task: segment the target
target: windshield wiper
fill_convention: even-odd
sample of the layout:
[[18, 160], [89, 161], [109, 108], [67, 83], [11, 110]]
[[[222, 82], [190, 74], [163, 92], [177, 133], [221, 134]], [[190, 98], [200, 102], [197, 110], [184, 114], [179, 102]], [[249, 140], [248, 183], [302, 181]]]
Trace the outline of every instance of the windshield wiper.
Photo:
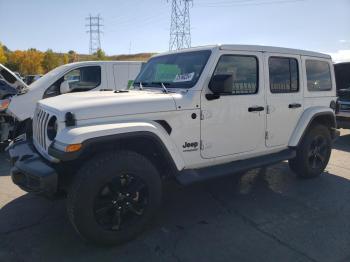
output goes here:
[[141, 81], [139, 82], [134, 82], [133, 84], [134, 88], [136, 84], [137, 86], [138, 84], [139, 90], [143, 90], [143, 85]]
[[169, 93], [168, 88], [167, 90], [166, 85], [170, 85], [170, 83], [162, 82], [151, 82], [150, 84], [156, 85], [160, 85], [162, 88], [164, 93]]
[[168, 93], [168, 90], [162, 82], [161, 85], [163, 89], [164, 92], [167, 93]]

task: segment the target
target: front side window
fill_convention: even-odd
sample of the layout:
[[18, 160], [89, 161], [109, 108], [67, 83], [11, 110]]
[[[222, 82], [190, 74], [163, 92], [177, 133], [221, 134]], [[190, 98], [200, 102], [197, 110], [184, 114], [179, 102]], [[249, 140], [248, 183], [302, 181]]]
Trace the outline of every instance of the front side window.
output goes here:
[[223, 92], [224, 94], [235, 95], [255, 94], [258, 90], [258, 61], [255, 56], [235, 55], [224, 55], [220, 57], [220, 58], [214, 73], [214, 76], [219, 75], [228, 75], [232, 76], [233, 81], [232, 86], [226, 86]]
[[64, 76], [64, 81], [68, 81], [70, 87], [73, 93], [74, 92], [87, 91], [92, 89], [100, 85], [101, 81], [101, 70], [100, 66], [89, 66], [87, 67], [82, 67], [71, 71]]
[[306, 60], [306, 68], [307, 82], [307, 86], [309, 91], [325, 91], [330, 90], [332, 89], [332, 85], [330, 68], [329, 63], [325, 61], [313, 60]]
[[209, 58], [212, 51], [208, 50], [200, 51], [178, 53], [155, 57], [149, 60], [143, 69], [137, 77], [133, 85], [137, 87], [141, 85], [144, 87], [150, 86], [155, 87], [162, 87], [162, 84], [168, 88], [192, 88], [197, 82]]
[[295, 58], [277, 57], [269, 57], [269, 73], [270, 89], [271, 93], [287, 93], [298, 92], [299, 88], [298, 62]]

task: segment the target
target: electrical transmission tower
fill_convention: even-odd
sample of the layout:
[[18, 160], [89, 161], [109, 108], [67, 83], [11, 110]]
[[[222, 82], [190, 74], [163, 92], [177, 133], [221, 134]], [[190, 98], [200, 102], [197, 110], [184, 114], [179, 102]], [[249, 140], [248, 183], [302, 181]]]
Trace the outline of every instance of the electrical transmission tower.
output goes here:
[[89, 47], [89, 53], [92, 54], [96, 52], [97, 52], [97, 50], [101, 49], [101, 43], [100, 36], [103, 32], [102, 33], [101, 28], [103, 25], [101, 24], [102, 18], [99, 16], [101, 15], [93, 16], [89, 15], [89, 17], [85, 18], [88, 22], [89, 23], [85, 25], [88, 29], [86, 32], [90, 34]]
[[191, 3], [193, 6], [193, 0], [170, 0], [172, 1], [171, 24], [170, 29], [170, 33], [169, 50], [176, 50], [184, 48], [188, 48], [191, 47], [191, 42], [190, 21], [190, 17], [189, 8]]

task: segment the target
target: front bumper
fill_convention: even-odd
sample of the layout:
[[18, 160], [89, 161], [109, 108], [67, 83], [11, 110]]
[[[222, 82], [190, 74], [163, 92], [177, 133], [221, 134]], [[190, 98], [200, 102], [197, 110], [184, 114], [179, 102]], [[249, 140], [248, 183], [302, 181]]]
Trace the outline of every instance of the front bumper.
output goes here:
[[11, 160], [12, 166], [11, 173], [12, 181], [22, 189], [25, 191], [43, 194], [50, 196], [55, 194], [57, 192], [58, 184], [58, 177], [57, 173], [53, 167], [42, 157], [36, 151], [33, 145], [29, 141], [23, 140], [13, 143], [9, 148], [9, 153]]
[[340, 111], [336, 116], [337, 124], [337, 128], [350, 129], [350, 112], [344, 112]]
[[350, 101], [348, 101], [338, 100], [338, 110], [336, 114], [337, 123], [337, 127], [339, 128], [350, 129]]

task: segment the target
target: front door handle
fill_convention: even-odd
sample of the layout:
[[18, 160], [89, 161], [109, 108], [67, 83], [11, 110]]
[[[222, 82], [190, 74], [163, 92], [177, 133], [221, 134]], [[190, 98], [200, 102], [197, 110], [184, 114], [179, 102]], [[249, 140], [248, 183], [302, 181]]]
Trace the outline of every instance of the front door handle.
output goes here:
[[290, 103], [288, 107], [291, 109], [298, 108], [302, 106], [301, 104], [297, 103], [292, 103], [291, 105]]
[[262, 106], [252, 106], [254, 107], [249, 107], [248, 110], [248, 112], [252, 112], [263, 111], [264, 109], [264, 107]]

